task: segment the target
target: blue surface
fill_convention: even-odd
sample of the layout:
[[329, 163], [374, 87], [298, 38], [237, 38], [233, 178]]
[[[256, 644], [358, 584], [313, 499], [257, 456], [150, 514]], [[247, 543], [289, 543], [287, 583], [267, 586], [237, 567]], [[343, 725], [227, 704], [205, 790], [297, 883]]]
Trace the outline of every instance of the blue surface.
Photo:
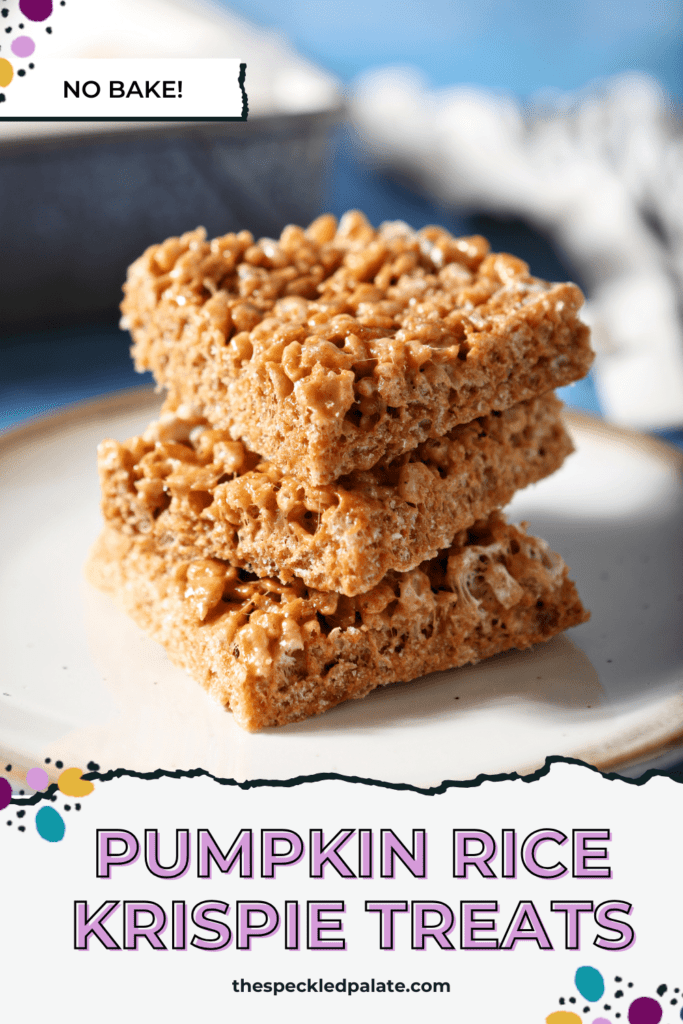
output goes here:
[[683, 4], [678, 0], [567, 0], [560, 4], [536, 0], [422, 0], [300, 0], [294, 5], [274, 0], [220, 0], [226, 6], [261, 25], [284, 32], [299, 50], [347, 82], [366, 69], [382, 65], [410, 64], [422, 70], [433, 87], [467, 82], [524, 96], [543, 88], [574, 90], [595, 79], [635, 69], [656, 76], [671, 94], [683, 99], [683, 64], [682, 60]]
[[129, 356], [129, 338], [115, 326], [96, 325], [89, 327], [65, 328], [53, 331], [35, 332], [3, 339], [0, 352], [3, 367], [0, 382], [0, 429], [6, 429], [29, 417], [46, 414], [64, 405], [153, 381], [150, 374], [136, 374]]

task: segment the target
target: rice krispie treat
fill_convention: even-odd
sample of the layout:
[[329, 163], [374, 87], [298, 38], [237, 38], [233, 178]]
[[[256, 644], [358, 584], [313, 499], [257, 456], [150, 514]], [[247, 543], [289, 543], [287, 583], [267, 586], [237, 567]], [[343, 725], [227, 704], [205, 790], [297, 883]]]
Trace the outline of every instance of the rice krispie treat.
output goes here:
[[318, 486], [389, 460], [494, 410], [503, 410], [585, 376], [592, 360], [587, 329], [576, 316], [584, 298], [574, 284], [549, 284], [530, 275], [526, 263], [510, 255], [490, 253], [483, 237], [455, 238], [438, 226], [414, 231], [402, 222], [385, 223], [376, 231], [359, 212], [349, 212], [338, 223], [330, 214], [319, 218], [306, 230], [289, 225], [278, 239], [255, 240], [247, 231], [207, 241], [202, 228], [149, 248], [130, 268], [125, 288], [122, 325], [131, 329], [136, 368], [152, 370], [158, 383], [168, 389], [174, 407], [183, 404], [287, 472]]
[[261, 576], [274, 576], [287, 583], [298, 575], [307, 586], [352, 596], [372, 589], [390, 569], [407, 572], [449, 545], [457, 532], [507, 503], [517, 490], [556, 471], [573, 446], [562, 424], [559, 400], [552, 393], [452, 429], [444, 438], [428, 440], [391, 463], [346, 476], [336, 483], [316, 487], [260, 459], [242, 444], [183, 410], [166, 410], [142, 437], [134, 437], [122, 444], [109, 439], [100, 445], [98, 456], [105, 522], [127, 534], [153, 535], [157, 544], [177, 558], [215, 557]]
[[164, 645], [173, 661], [187, 669], [218, 701], [232, 710], [239, 725], [250, 730], [299, 721], [350, 698], [362, 697], [380, 685], [478, 661], [511, 648], [525, 648], [588, 619], [561, 558], [542, 541], [528, 536], [522, 528], [509, 525], [498, 512], [458, 534], [449, 550], [406, 573], [389, 572], [379, 584], [363, 596], [351, 597], [311, 589], [298, 579], [286, 584], [273, 579], [260, 579], [217, 559], [174, 560], [154, 536], [134, 537], [107, 527], [91, 554], [88, 572], [93, 583], [113, 594], [138, 624]]

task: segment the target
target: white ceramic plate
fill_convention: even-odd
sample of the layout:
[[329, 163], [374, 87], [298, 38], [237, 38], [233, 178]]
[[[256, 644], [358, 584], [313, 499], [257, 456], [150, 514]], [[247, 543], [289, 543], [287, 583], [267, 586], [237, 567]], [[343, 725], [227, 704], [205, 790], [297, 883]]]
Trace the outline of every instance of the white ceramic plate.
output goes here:
[[0, 696], [0, 753], [18, 774], [47, 757], [84, 768], [91, 759], [105, 769], [121, 767], [139, 771], [204, 768], [214, 775], [236, 779], [283, 778], [327, 772], [426, 786], [493, 773], [535, 770], [551, 753], [576, 757], [605, 769], [624, 768], [659, 757], [660, 764], [677, 757], [683, 740], [683, 496], [679, 453], [663, 444], [571, 413], [567, 416], [578, 449], [558, 474], [518, 495], [509, 510], [566, 557], [592, 621], [531, 651], [506, 653], [480, 665], [434, 675], [378, 691], [301, 724], [248, 735], [115, 606], [83, 581], [82, 566], [100, 527], [95, 449], [103, 437], [126, 438], [147, 426], [160, 400], [144, 388], [74, 408], [16, 430], [0, 439], [2, 549], [0, 553], [0, 639], [3, 669]]

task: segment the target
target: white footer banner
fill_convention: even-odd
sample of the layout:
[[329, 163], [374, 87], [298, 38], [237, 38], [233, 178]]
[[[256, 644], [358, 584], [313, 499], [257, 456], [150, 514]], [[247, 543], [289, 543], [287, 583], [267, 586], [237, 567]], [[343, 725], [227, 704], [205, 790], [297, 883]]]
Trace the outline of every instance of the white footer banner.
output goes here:
[[333, 777], [239, 784], [198, 774], [107, 775], [70, 769], [43, 793], [5, 795], [0, 842], [0, 952], [4, 981], [3, 1006], [8, 1020], [27, 1010], [34, 1020], [189, 1019], [308, 1020], [439, 1019], [481, 1024], [673, 1024], [683, 1018], [683, 967], [681, 952], [683, 813], [681, 784], [657, 773], [637, 782], [608, 776], [574, 762], [552, 759], [536, 776], [446, 784], [432, 791]]

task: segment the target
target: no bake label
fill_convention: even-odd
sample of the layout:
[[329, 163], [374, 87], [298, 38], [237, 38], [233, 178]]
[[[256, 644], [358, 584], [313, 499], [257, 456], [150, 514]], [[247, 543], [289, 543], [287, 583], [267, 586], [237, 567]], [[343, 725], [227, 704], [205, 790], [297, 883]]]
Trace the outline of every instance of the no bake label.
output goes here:
[[152, 59], [116, 58], [46, 58], [30, 60], [13, 57], [0, 59], [0, 84], [3, 88], [0, 120], [127, 121], [247, 120], [246, 64], [237, 58], [156, 58]]

